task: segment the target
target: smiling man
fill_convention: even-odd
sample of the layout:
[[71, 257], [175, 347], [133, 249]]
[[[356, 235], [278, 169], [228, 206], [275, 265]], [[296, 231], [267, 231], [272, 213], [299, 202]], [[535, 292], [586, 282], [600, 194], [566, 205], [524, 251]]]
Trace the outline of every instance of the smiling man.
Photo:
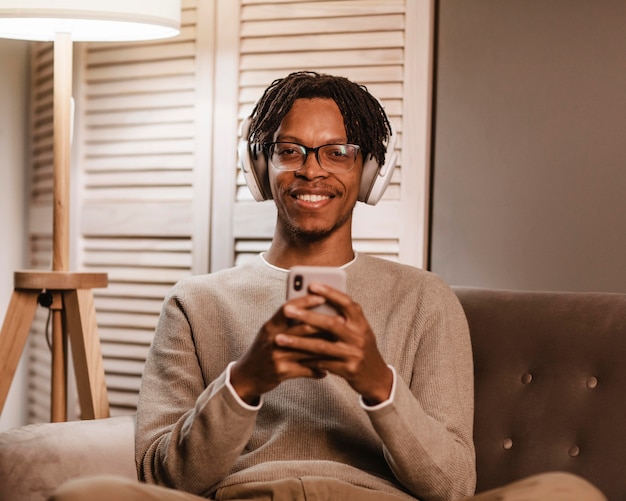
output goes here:
[[[274, 236], [269, 250], [249, 262], [230, 269], [182, 280], [166, 298], [143, 376], [137, 415], [136, 459], [140, 483], [108, 478], [81, 480], [63, 486], [53, 499], [190, 500], [205, 498], [224, 500], [347, 501], [453, 500], [472, 495], [475, 483], [475, 463], [472, 436], [473, 408], [473, 369], [468, 327], [461, 307], [450, 287], [432, 273], [354, 252], [352, 241], [352, 214], [357, 201], [367, 201], [379, 180], [379, 171], [389, 158], [390, 123], [380, 103], [363, 87], [344, 78], [301, 71], [274, 82], [261, 97], [244, 129], [243, 165], [252, 191], [258, 199], [272, 198], [278, 210]], [[312, 284], [306, 296], [285, 301], [288, 270], [297, 264], [342, 267], [347, 273], [347, 294], [323, 284]], [[331, 316], [311, 310], [326, 301], [340, 313]]]

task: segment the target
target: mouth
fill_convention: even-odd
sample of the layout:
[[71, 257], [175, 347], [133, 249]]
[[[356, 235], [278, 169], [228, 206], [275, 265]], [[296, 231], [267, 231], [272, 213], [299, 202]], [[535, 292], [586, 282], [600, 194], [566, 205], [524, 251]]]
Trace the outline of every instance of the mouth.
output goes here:
[[338, 196], [338, 192], [329, 186], [324, 186], [318, 185], [316, 186], [306, 186], [292, 187], [287, 194], [296, 202], [308, 207], [323, 207]]
[[305, 194], [296, 194], [295, 197], [298, 200], [310, 203], [315, 203], [331, 199], [332, 197], [328, 195], [312, 194], [307, 193]]

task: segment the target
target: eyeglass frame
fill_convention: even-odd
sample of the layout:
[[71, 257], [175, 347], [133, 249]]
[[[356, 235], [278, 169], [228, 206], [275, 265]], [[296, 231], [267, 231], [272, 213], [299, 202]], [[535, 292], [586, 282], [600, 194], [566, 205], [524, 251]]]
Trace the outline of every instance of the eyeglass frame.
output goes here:
[[[275, 141], [262, 144], [267, 154], [268, 163], [278, 170], [286, 172], [294, 172], [302, 168], [305, 164], [310, 153], [314, 153], [317, 162], [320, 167], [327, 172], [332, 173], [345, 173], [349, 172], [354, 168], [359, 152], [362, 150], [360, 145], [349, 143], [329, 143], [314, 147], [309, 147], [296, 142], [286, 141]], [[323, 166], [319, 156], [319, 150], [327, 146], [347, 146], [355, 148], [355, 155], [353, 164], [348, 170], [329, 170]], [[271, 160], [270, 149], [274, 146], [280, 144], [286, 144], [298, 146], [304, 151], [304, 157], [300, 166], [293, 169], [276, 166]]]

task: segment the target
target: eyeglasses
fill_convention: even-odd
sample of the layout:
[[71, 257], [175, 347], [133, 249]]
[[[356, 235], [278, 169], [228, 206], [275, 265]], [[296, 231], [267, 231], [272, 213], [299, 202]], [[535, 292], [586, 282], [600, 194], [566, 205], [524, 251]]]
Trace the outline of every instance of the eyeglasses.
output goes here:
[[283, 142], [274, 142], [265, 144], [268, 154], [268, 159], [275, 168], [286, 171], [295, 171], [301, 168], [305, 163], [310, 153], [314, 153], [318, 163], [325, 171], [332, 173], [342, 173], [350, 171], [355, 165], [360, 146], [351, 144], [327, 144], [312, 148], [297, 143]]

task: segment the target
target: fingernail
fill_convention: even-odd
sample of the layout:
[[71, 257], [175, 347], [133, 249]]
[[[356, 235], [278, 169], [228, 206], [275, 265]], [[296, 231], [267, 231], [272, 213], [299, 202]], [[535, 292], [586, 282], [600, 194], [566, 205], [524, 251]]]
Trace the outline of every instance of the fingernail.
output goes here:
[[285, 305], [284, 309], [284, 313], [293, 315], [297, 315], [299, 312], [298, 308], [292, 305]]
[[289, 344], [289, 337], [284, 334], [280, 333], [282, 334], [277, 334], [274, 339], [275, 343], [280, 345], [284, 345]]
[[326, 287], [323, 283], [315, 282], [310, 285], [309, 288], [312, 292], [322, 292], [326, 291]]

